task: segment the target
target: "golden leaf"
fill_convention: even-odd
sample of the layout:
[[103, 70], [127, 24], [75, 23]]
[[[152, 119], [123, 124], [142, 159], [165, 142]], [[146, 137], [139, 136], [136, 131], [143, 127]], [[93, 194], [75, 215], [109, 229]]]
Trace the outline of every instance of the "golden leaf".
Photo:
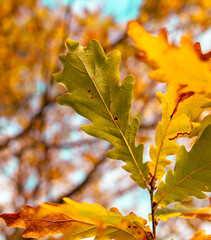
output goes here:
[[98, 239], [135, 240], [148, 240], [151, 233], [150, 228], [146, 225], [147, 221], [139, 217], [132, 213], [124, 217], [117, 209], [113, 208], [109, 211], [97, 204], [90, 204], [85, 202], [80, 204], [65, 197], [65, 204], [59, 204], [45, 203], [35, 208], [28, 206], [23, 206], [21, 212], [10, 214], [4, 214], [0, 215], [0, 218], [10, 227], [26, 228], [26, 230], [23, 234], [23, 237], [30, 238], [41, 238], [58, 234], [63, 234], [63, 239], [69, 239], [76, 240], [94, 236]]
[[161, 30], [158, 36], [154, 36], [149, 33], [140, 25], [138, 21], [131, 21], [128, 25], [128, 34], [132, 39], [135, 44], [144, 54], [142, 57], [142, 61], [148, 62], [146, 63], [155, 69], [149, 75], [150, 78], [156, 81], [170, 83], [180, 84], [185, 85], [184, 91], [205, 92], [211, 92], [211, 74], [210, 67], [209, 63], [201, 60], [194, 48], [192, 40], [186, 36], [183, 36], [181, 40], [181, 47], [178, 48], [168, 43], [165, 29]]
[[168, 84], [166, 94], [160, 93], [156, 93], [161, 103], [162, 107], [162, 122], [159, 123], [156, 130], [155, 141], [155, 146], [151, 145], [150, 150], [150, 155], [152, 162], [148, 162], [149, 170], [150, 174], [158, 180], [162, 178], [165, 173], [164, 167], [168, 166], [172, 162], [165, 158], [169, 155], [175, 155], [180, 147], [176, 142], [177, 138], [189, 136], [193, 129], [198, 126], [198, 123], [194, 123], [194, 119], [204, 110], [200, 107], [209, 100], [205, 98], [205, 94], [201, 94], [195, 93], [191, 91], [190, 92], [182, 93], [182, 88], [173, 84]]

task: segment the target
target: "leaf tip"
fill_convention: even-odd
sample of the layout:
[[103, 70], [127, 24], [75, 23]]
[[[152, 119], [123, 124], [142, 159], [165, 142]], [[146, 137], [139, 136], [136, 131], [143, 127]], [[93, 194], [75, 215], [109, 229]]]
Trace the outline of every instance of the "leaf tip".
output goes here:
[[139, 23], [140, 22], [136, 20], [132, 20], [128, 22], [127, 27], [127, 32], [132, 28], [139, 26], [141, 26], [141, 24]]
[[79, 46], [79, 42], [71, 39], [67, 39], [65, 43], [65, 45], [68, 51], [71, 51], [75, 49]]
[[56, 98], [57, 103], [60, 105], [66, 106], [68, 101], [68, 97], [70, 94], [71, 93], [67, 93], [63, 95]]

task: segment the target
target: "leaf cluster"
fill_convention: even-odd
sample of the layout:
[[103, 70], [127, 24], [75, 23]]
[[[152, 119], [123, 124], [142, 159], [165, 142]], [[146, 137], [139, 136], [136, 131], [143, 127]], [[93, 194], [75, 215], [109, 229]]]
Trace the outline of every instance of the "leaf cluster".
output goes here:
[[[206, 192], [211, 192], [211, 163], [210, 159], [211, 153], [211, 128], [209, 111], [202, 122], [199, 117], [202, 112], [210, 109], [211, 75], [210, 64], [207, 60], [211, 54], [203, 55], [188, 37], [182, 37], [180, 48], [169, 44], [165, 30], [161, 30], [158, 36], [153, 36], [149, 33], [136, 21], [131, 21], [128, 26], [128, 34], [142, 53], [140, 59], [154, 69], [149, 76], [152, 80], [167, 83], [166, 93], [156, 93], [162, 107], [162, 120], [158, 124], [155, 136], [155, 144], [150, 147], [150, 156], [151, 160], [147, 162], [143, 160], [143, 143], [136, 144], [136, 138], [139, 125], [139, 117], [131, 118], [130, 114], [132, 102], [134, 78], [131, 74], [120, 83], [119, 71], [120, 55], [119, 51], [114, 51], [106, 56], [100, 44], [94, 40], [89, 43], [87, 47], [83, 47], [76, 41], [70, 40], [66, 41], [67, 54], [60, 57], [63, 68], [63, 72], [54, 75], [55, 80], [64, 86], [68, 92], [58, 98], [58, 103], [72, 108], [77, 113], [91, 121], [91, 124], [80, 127], [83, 131], [92, 136], [108, 141], [114, 148], [106, 153], [109, 158], [125, 161], [123, 168], [127, 171], [138, 186], [148, 191], [151, 199], [151, 210], [152, 230], [147, 225], [147, 221], [133, 214], [122, 216], [117, 209], [107, 210], [98, 205], [85, 203], [80, 204], [64, 198], [66, 203], [58, 205], [47, 203], [35, 208], [25, 206], [21, 212], [1, 215], [2, 220], [10, 227], [26, 228], [25, 237], [43, 237], [63, 233], [63, 239], [80, 239], [93, 236], [97, 239], [156, 239], [156, 227], [158, 220], [166, 220], [170, 217], [178, 216], [187, 218], [198, 217], [205, 211], [204, 218], [210, 219], [209, 209], [188, 209], [178, 204], [173, 208], [166, 207], [169, 203], [189, 201], [191, 196], [201, 199], [207, 198]], [[193, 135], [197, 137], [190, 151], [175, 141], [182, 137], [188, 137]], [[191, 238], [196, 240], [211, 239], [203, 231], [199, 231]], [[169, 168], [171, 162], [167, 157], [171, 155], [176, 155], [175, 166]]]

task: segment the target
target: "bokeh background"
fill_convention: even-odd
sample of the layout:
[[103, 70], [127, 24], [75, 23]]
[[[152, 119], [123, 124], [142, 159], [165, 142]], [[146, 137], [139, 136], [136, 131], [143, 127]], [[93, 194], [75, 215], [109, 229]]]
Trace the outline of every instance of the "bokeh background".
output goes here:
[[[74, 200], [80, 202], [87, 201], [91, 203], [99, 203], [105, 207], [118, 207], [122, 213], [127, 214], [132, 211], [136, 212], [139, 216], [147, 218], [150, 210], [149, 199], [146, 191], [138, 188], [130, 178], [128, 173], [121, 168], [123, 162], [111, 160], [105, 157], [105, 152], [111, 147], [106, 142], [90, 137], [80, 130], [80, 126], [89, 123], [84, 118], [80, 117], [69, 108], [60, 106], [56, 102], [56, 97], [64, 93], [65, 89], [53, 81], [52, 74], [62, 70], [57, 56], [65, 53], [64, 42], [68, 37], [78, 41], [85, 46], [92, 39], [97, 39], [103, 47], [106, 53], [118, 48], [122, 55], [120, 70], [121, 79], [130, 73], [134, 73], [136, 80], [134, 91], [134, 100], [132, 108], [132, 116], [139, 115], [141, 119], [137, 142], [145, 142], [145, 161], [149, 160], [148, 152], [150, 146], [153, 142], [155, 129], [161, 117], [161, 107], [155, 96], [156, 91], [165, 91], [165, 85], [152, 82], [148, 77], [149, 68], [135, 57], [138, 52], [126, 34], [127, 22], [132, 19], [138, 19], [148, 31], [156, 34], [161, 27], [165, 27], [169, 34], [169, 41], [177, 45], [182, 34], [189, 34], [195, 42], [200, 41], [204, 52], [211, 50], [211, 0], [76, 0], [0, 0], [0, 213], [19, 211], [22, 205], [36, 205], [35, 200], [43, 201], [62, 202], [62, 197], [70, 197]], [[189, 239], [197, 229], [206, 229], [207, 233], [211, 233], [211, 227], [208, 222], [200, 220], [184, 220], [175, 218], [166, 224], [160, 223], [158, 231], [158, 239]], [[0, 240], [21, 240], [21, 230], [6, 228], [4, 223], [0, 223]], [[201, 207], [208, 205], [208, 201], [198, 201], [193, 198], [191, 205]]]

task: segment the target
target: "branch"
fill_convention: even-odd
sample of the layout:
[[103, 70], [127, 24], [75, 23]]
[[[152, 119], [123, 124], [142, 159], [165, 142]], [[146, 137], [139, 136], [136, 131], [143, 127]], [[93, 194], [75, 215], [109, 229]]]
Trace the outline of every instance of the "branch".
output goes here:
[[[46, 90], [43, 95], [42, 97], [43, 99], [43, 103], [39, 110], [31, 119], [27, 127], [21, 132], [15, 136], [12, 137], [8, 139], [2, 144], [0, 146], [0, 150], [2, 150], [8, 147], [9, 143], [14, 140], [16, 140], [20, 138], [29, 132], [33, 126], [33, 123], [42, 116], [43, 113], [45, 108], [46, 107], [51, 103], [55, 102], [55, 100], [51, 101], [48, 100], [48, 95], [49, 87], [53, 84], [53, 78], [51, 77], [49, 84], [50, 86], [46, 86]], [[68, 6], [67, 6], [64, 12], [63, 18], [64, 20], [68, 18], [71, 12], [71, 8]], [[61, 52], [64, 46], [64, 42], [67, 37], [67, 35], [65, 32], [64, 35], [62, 37], [62, 42], [59, 48], [59, 52], [58, 55]], [[51, 76], [52, 74], [52, 73], [57, 71], [58, 66], [56, 65], [54, 65], [54, 69], [52, 69], [52, 71]], [[58, 21], [57, 21], [53, 24], [58, 24]], [[54, 26], [52, 29], [53, 32], [54, 28]], [[66, 27], [65, 23], [64, 26], [65, 27]], [[48, 75], [48, 73], [45, 74]], [[69, 24], [70, 26], [70, 21]]]
[[85, 140], [81, 140], [77, 141], [64, 144], [47, 144], [47, 143], [45, 144], [49, 147], [48, 148], [60, 149], [64, 149], [62, 148], [68, 149], [72, 147], [75, 147], [83, 145], [88, 144], [88, 145], [95, 144], [100, 141], [96, 140], [98, 139], [93, 139], [87, 140], [83, 139]]
[[90, 181], [92, 178], [92, 177], [99, 167], [106, 159], [107, 158], [105, 154], [107, 151], [111, 149], [111, 145], [109, 145], [109, 146], [103, 154], [102, 158], [97, 162], [93, 168], [87, 175], [85, 179], [77, 186], [73, 189], [68, 192], [61, 197], [60, 197], [56, 200], [55, 200], [52, 202], [59, 203], [61, 204], [63, 202], [63, 198], [67, 197], [71, 197], [72, 196], [83, 189]]
[[[8, 147], [9, 143], [14, 140], [16, 140], [20, 138], [29, 132], [32, 128], [35, 121], [41, 117], [44, 111], [44, 110], [48, 105], [53, 103], [55, 101], [50, 102], [45, 100], [40, 109], [31, 119], [27, 127], [21, 132], [15, 136], [12, 137], [8, 139], [1, 145], [0, 146], [0, 150], [2, 150]], [[44, 96], [43, 98], [45, 98]]]

